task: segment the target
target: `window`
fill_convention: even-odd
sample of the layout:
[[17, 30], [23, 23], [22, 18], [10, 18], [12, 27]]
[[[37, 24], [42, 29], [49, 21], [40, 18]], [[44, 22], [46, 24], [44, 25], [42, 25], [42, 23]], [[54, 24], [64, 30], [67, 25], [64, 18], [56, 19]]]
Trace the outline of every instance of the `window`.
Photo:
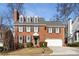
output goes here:
[[52, 33], [52, 28], [48, 28], [48, 33]]
[[31, 23], [31, 17], [29, 16], [26, 17], [26, 22], [29, 23]]
[[34, 17], [34, 23], [38, 23], [38, 17]]
[[23, 23], [24, 20], [22, 15], [20, 15], [19, 19], [19, 23]]
[[23, 32], [23, 27], [21, 26], [19, 26], [19, 32]]
[[31, 42], [32, 40], [31, 36], [29, 35], [27, 36], [26, 37], [26, 42]]
[[19, 43], [22, 43], [23, 41], [23, 36], [19, 36]]
[[26, 27], [26, 32], [31, 32], [31, 27]]
[[56, 28], [56, 33], [59, 33], [60, 29], [59, 31], [59, 28]]
[[34, 27], [34, 32], [38, 32], [38, 27]]

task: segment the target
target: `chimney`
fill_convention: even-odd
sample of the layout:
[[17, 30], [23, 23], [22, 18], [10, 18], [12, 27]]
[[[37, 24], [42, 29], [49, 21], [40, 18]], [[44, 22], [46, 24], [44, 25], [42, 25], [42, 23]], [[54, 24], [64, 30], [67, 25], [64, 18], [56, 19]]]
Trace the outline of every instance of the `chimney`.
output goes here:
[[2, 25], [2, 17], [0, 15], [0, 25]]
[[17, 9], [14, 9], [13, 12], [13, 19], [15, 23], [19, 18], [19, 14]]

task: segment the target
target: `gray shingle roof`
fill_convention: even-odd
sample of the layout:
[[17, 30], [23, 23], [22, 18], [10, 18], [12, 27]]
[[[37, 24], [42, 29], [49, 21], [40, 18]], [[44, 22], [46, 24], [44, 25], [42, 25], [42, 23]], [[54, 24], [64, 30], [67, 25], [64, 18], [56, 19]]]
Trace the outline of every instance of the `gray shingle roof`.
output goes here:
[[46, 26], [61, 26], [59, 27], [66, 26], [60, 21], [46, 21]]
[[30, 22], [32, 23], [25, 23], [19, 24], [15, 23], [16, 26], [16, 24], [19, 25], [28, 25], [26, 24], [30, 25], [33, 24], [31, 25], [39, 24], [39, 25], [43, 24], [47, 26], [47, 27], [51, 26], [52, 27], [64, 27], [66, 26], [62, 23], [64, 22], [58, 21], [46, 21], [42, 18], [40, 18], [38, 23]]

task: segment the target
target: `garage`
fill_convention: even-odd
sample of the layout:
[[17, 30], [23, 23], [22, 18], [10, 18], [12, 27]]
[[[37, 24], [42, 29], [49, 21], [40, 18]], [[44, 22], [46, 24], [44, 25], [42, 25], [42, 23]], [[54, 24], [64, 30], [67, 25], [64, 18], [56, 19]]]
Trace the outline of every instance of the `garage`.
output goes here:
[[62, 48], [62, 39], [46, 39], [45, 42], [47, 42], [47, 46], [61, 46]]

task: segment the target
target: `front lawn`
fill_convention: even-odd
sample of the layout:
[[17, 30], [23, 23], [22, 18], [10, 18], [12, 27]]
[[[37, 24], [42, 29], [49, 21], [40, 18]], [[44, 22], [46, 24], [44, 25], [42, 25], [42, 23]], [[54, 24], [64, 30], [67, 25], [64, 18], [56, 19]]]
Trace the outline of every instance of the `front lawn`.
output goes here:
[[[47, 55], [53, 52], [53, 51], [48, 48], [45, 48], [45, 52], [43, 48], [24, 48], [22, 49], [21, 49], [14, 51], [6, 53], [6, 55], [10, 55], [23, 56], [29, 56], [27, 55], [32, 56], [33, 56], [36, 55], [34, 56], [41, 55]], [[2, 55], [4, 55], [3, 53]]]

